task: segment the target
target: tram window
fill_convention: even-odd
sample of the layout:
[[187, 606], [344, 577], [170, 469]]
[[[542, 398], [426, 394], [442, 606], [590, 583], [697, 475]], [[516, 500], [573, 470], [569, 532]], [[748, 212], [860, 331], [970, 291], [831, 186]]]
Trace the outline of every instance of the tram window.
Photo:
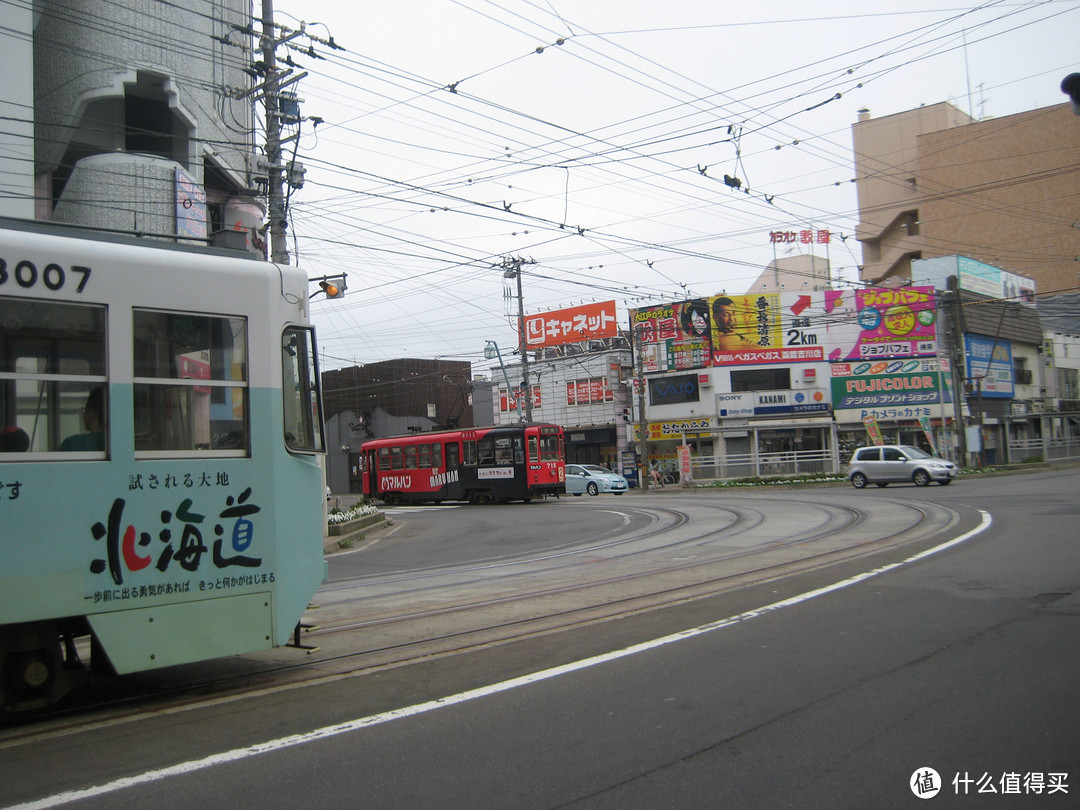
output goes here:
[[418, 446], [418, 466], [421, 468], [430, 468], [432, 465], [431, 445], [427, 444]]
[[459, 466], [459, 460], [460, 448], [457, 443], [451, 443], [446, 446], [446, 469], [451, 470], [456, 470]]
[[378, 448], [378, 468], [382, 470], [390, 470], [390, 448], [385, 446]]
[[491, 436], [478, 439], [477, 446], [477, 460], [479, 465], [494, 465], [496, 460], [494, 443]]
[[538, 444], [538, 440], [536, 436], [528, 436], [528, 455], [530, 461], [536, 461], [540, 459]]
[[408, 445], [404, 447], [404, 465], [405, 469], [418, 469], [418, 448], [414, 445]]
[[431, 446], [431, 466], [436, 469], [442, 468], [442, 445], [439, 443], [433, 443]]
[[391, 453], [391, 462], [390, 469], [395, 470], [399, 470], [403, 469], [402, 448], [398, 446], [390, 447]]
[[477, 442], [471, 440], [464, 442], [463, 464], [473, 466], [477, 465], [478, 455]]
[[[0, 430], [17, 439], [1, 452], [38, 453], [79, 451], [85, 459], [104, 459], [107, 445], [104, 427], [92, 425], [84, 413], [89, 395], [95, 388], [103, 393], [106, 387], [106, 307], [5, 298], [0, 298]], [[70, 436], [88, 437], [72, 445], [61, 448], [64, 439]], [[107, 408], [103, 406], [100, 421], [107, 424]]]
[[558, 461], [562, 459], [563, 453], [561, 438], [559, 435], [545, 435], [540, 435], [540, 460], [545, 461]]
[[511, 437], [500, 437], [495, 440], [495, 460], [498, 465], [509, 465], [514, 463]]
[[245, 318], [212, 316], [136, 309], [133, 313], [134, 407], [135, 451], [151, 457], [210, 452], [226, 454], [246, 453], [249, 449], [249, 433], [247, 366], [247, 323]]
[[325, 448], [321, 407], [320, 378], [315, 347], [314, 330], [309, 327], [292, 326], [285, 329], [282, 334], [282, 387], [285, 443], [290, 451], [304, 453], [322, 453]]

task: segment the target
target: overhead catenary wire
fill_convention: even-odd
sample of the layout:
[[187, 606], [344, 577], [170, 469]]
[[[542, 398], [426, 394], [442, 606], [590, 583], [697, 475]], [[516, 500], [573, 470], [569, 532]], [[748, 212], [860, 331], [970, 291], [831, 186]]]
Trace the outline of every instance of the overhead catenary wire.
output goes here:
[[[469, 74], [428, 80], [366, 57], [362, 42], [349, 42], [349, 32], [335, 32], [349, 49], [343, 53], [326, 51], [327, 61], [354, 72], [347, 104], [369, 121], [397, 118], [417, 135], [411, 154], [391, 173], [355, 174], [368, 161], [324, 161], [325, 150], [299, 155], [311, 168], [304, 194], [295, 195], [289, 208], [301, 262], [311, 267], [327, 261], [346, 268], [361, 256], [365, 276], [381, 265], [364, 292], [393, 297], [407, 319], [410, 295], [436, 286], [453, 306], [479, 313], [483, 300], [453, 288], [484, 277], [481, 266], [506, 250], [508, 240], [527, 253], [536, 245], [559, 245], [543, 261], [551, 274], [545, 294], [556, 301], [559, 287], [592, 265], [640, 267], [651, 277], [650, 295], [678, 294], [682, 263], [692, 261], [716, 270], [711, 287], [733, 286], [760, 273], [761, 261], [749, 258], [756, 233], [808, 221], [842, 234], [854, 232], [854, 210], [809, 203], [805, 190], [829, 187], [828, 181], [796, 188], [787, 177], [782, 186], [756, 176], [772, 149], [799, 140], [799, 150], [822, 150], [819, 171], [833, 171], [846, 182], [851, 175], [850, 149], [820, 131], [788, 129], [798, 118], [784, 119], [783, 101], [797, 98], [796, 91], [772, 96], [781, 85], [792, 87], [793, 72], [760, 78], [751, 93], [732, 87], [735, 106], [713, 104], [716, 89], [697, 84], [692, 72], [667, 72], [662, 85], [639, 66], [665, 63], [640, 49], [611, 50], [611, 34], [596, 36], [569, 16], [548, 15], [552, 23], [536, 27], [544, 4], [526, 2], [509, 8], [524, 35], [547, 48], [541, 55], [528, 48]], [[635, 62], [634, 85], [668, 100], [666, 115], [659, 108], [593, 129], [581, 129], [530, 111], [527, 104], [492, 104], [469, 88], [473, 80], [525, 68], [545, 70], [551, 57], [596, 66], [607, 58], [606, 73], [611, 76]], [[762, 124], [753, 144], [744, 138], [742, 156], [774, 203], [737, 194], [716, 195], [716, 180], [695, 173], [695, 150], [712, 149], [719, 153], [702, 163], [722, 164], [726, 123]], [[659, 202], [657, 217], [685, 220], [698, 209], [713, 209], [720, 227], [682, 225], [680, 230], [642, 232], [629, 195], [641, 191]], [[796, 90], [812, 87], [824, 97], [848, 90], [855, 79], [833, 70], [844, 85], [829, 86], [829, 70], [805, 71]], [[366, 127], [329, 125], [318, 133], [322, 145], [337, 137], [367, 141]], [[618, 205], [602, 212], [588, 206], [588, 197], [605, 189], [627, 189]], [[459, 160], [434, 159], [455, 156], [437, 136], [440, 129], [458, 133]], [[309, 79], [303, 88], [308, 108], [327, 98]], [[375, 127], [388, 157], [402, 154], [386, 129]], [[876, 61], [880, 71], [903, 65], [913, 52]], [[468, 235], [450, 223], [463, 215], [481, 227]], [[710, 246], [710, 234], [733, 246], [721, 255]], [[940, 46], [927, 42], [925, 59], [959, 30], [944, 31]], [[516, 186], [505, 200], [492, 192], [498, 183]], [[557, 188], [538, 173], [553, 168], [560, 172]], [[356, 298], [345, 308], [322, 307], [330, 313], [352, 313]], [[930, 30], [923, 15], [911, 38]], [[394, 83], [377, 87], [367, 79], [380, 75]], [[496, 4], [485, 4], [485, 14], [504, 14]], [[457, 94], [447, 91], [448, 83], [460, 80]], [[568, 194], [566, 161], [573, 161]], [[592, 42], [607, 52], [585, 49]], [[195, 4], [203, 12], [214, 6]], [[358, 331], [370, 326], [353, 322]], [[551, 47], [562, 36], [566, 44]]]

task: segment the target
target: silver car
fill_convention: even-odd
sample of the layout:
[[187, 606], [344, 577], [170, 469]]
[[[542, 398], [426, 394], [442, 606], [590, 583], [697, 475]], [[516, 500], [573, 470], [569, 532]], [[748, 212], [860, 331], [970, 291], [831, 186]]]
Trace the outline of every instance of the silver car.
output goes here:
[[910, 481], [917, 486], [927, 486], [932, 480], [947, 486], [960, 472], [952, 462], [932, 456], [916, 447], [907, 445], [883, 445], [857, 448], [852, 454], [848, 466], [847, 477], [856, 488], [865, 488], [869, 482], [883, 488], [890, 483]]
[[587, 492], [590, 496], [595, 496], [602, 492], [609, 492], [620, 495], [628, 490], [627, 480], [622, 476], [598, 465], [584, 464], [565, 464], [566, 492], [578, 496]]

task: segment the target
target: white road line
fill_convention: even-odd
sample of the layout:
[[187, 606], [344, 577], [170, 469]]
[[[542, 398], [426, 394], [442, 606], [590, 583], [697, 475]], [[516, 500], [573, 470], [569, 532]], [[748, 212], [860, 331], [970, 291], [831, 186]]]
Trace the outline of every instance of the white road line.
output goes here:
[[978, 526], [957, 538], [909, 557], [899, 562], [886, 565], [821, 588], [810, 591], [740, 614], [629, 647], [499, 683], [419, 704], [280, 738], [129, 777], [125, 777], [99, 786], [63, 792], [38, 800], [11, 806], [6, 810], [38, 810], [60, 806], [75, 801], [106, 795], [123, 789], [195, 772], [211, 767], [340, 735], [500, 693], [651, 650], [730, 626], [834, 592], [921, 560], [962, 543], [988, 529], [993, 521], [989, 513], [981, 510], [982, 519]]

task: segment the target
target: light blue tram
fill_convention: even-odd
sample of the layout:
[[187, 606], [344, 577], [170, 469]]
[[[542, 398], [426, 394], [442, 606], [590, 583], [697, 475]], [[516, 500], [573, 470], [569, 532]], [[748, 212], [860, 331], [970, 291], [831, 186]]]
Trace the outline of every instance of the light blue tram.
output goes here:
[[304, 272], [228, 252], [91, 236], [12, 220], [0, 220], [0, 683], [3, 711], [13, 712], [52, 704], [84, 678], [87, 647], [93, 671], [127, 673], [265, 649], [288, 642], [325, 573], [322, 544], [325, 506], [319, 380]]

